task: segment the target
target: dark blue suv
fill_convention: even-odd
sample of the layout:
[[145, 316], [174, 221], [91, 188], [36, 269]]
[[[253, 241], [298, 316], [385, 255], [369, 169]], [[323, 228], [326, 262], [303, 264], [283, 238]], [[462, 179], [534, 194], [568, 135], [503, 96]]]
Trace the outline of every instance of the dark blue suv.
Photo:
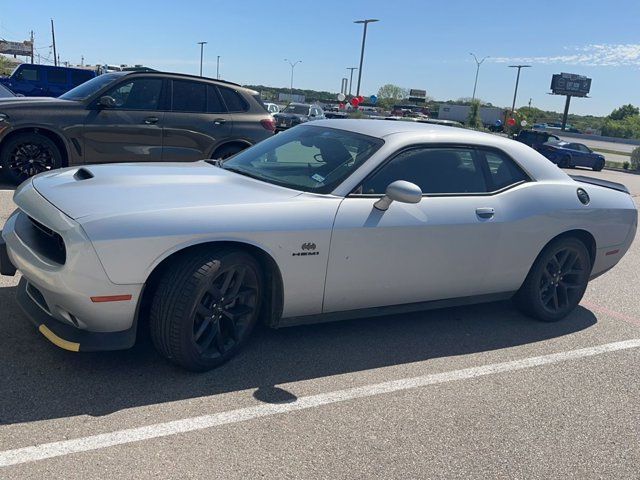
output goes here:
[[58, 67], [46, 65], [30, 64], [21, 64], [14, 71], [10, 77], [6, 78], [0, 78], [0, 83], [6, 86], [15, 93], [33, 97], [34, 96], [58, 97], [75, 87], [95, 77], [97, 72], [90, 70], [75, 68]]

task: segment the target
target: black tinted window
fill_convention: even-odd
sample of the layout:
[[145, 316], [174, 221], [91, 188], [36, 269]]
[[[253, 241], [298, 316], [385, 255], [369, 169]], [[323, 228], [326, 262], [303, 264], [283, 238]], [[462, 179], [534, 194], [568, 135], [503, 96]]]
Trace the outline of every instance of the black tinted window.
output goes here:
[[207, 108], [207, 102], [206, 85], [203, 83], [188, 81], [182, 81], [174, 80], [173, 83], [172, 106], [172, 111], [185, 112], [205, 112]]
[[71, 74], [71, 81], [74, 86], [80, 85], [81, 84], [89, 80], [89, 79], [93, 78], [93, 74], [89, 71], [85, 72], [79, 71], [73, 71]]
[[49, 69], [47, 72], [47, 79], [48, 83], [61, 84], [67, 84], [67, 72], [62, 69]]
[[364, 182], [362, 190], [362, 194], [384, 194], [388, 185], [397, 180], [404, 180], [414, 183], [420, 187], [424, 194], [487, 193], [487, 187], [481, 166], [474, 155], [472, 150], [461, 148], [416, 148], [401, 153], [395, 157], [378, 172]]
[[495, 191], [520, 182], [525, 181], [528, 179], [525, 173], [509, 158], [496, 152], [490, 151], [483, 151], [482, 153], [486, 160], [490, 174], [491, 180], [493, 185], [491, 190]]
[[210, 113], [222, 113], [226, 112], [226, 110], [220, 99], [220, 97], [218, 93], [216, 87], [212, 86], [213, 85], [208, 85], [207, 90], [207, 111]]
[[135, 110], [157, 110], [159, 103], [163, 79], [140, 78], [121, 84], [107, 93], [107, 94], [115, 99], [116, 103], [116, 108]]
[[16, 78], [20, 80], [33, 81], [40, 81], [40, 71], [33, 67], [22, 67], [16, 75]]
[[244, 99], [235, 91], [224, 87], [219, 87], [219, 90], [225, 103], [229, 112], [239, 112], [248, 110], [248, 105]]

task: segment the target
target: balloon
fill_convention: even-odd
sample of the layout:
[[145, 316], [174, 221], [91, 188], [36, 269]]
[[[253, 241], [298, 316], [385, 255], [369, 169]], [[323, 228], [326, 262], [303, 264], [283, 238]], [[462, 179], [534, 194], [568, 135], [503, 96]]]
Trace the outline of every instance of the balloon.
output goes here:
[[341, 102], [343, 102], [344, 101], [346, 97], [344, 93], [340, 93], [337, 95], [337, 99]]
[[342, 102], [340, 103], [339, 104], [339, 109], [343, 109], [345, 108], [345, 104]]
[[356, 97], [355, 97], [351, 99], [350, 103], [353, 107], [357, 107], [358, 106], [360, 102], [358, 98]]
[[521, 126], [524, 127], [526, 127], [527, 123], [527, 121], [526, 120], [522, 120], [521, 122]]
[[507, 120], [507, 124], [510, 126], [514, 126], [516, 124], [516, 120], [514, 118], [510, 118]]
[[498, 127], [502, 125], [502, 121], [498, 119], [497, 121], [496, 119], [495, 126], [499, 126]]
[[365, 102], [363, 101], [365, 100], [363, 96], [358, 96], [357, 98], [359, 103]]
[[372, 104], [376, 104], [377, 103], [377, 99], [378, 99], [376, 95], [371, 95], [369, 99]]

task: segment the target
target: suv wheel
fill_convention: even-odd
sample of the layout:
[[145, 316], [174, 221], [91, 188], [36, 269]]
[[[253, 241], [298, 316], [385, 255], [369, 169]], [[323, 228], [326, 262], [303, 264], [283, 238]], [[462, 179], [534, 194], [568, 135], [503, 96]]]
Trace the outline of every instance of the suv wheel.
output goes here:
[[560, 157], [557, 164], [559, 168], [570, 168], [570, 157], [565, 155], [565, 156]]
[[5, 175], [11, 182], [18, 184], [31, 177], [39, 173], [59, 168], [63, 166], [62, 154], [56, 144], [47, 137], [36, 133], [25, 133], [17, 135], [9, 140], [4, 144], [0, 153], [0, 164]]
[[236, 145], [229, 145], [223, 146], [216, 150], [211, 158], [218, 160], [224, 160], [234, 155], [248, 147], [244, 146]]

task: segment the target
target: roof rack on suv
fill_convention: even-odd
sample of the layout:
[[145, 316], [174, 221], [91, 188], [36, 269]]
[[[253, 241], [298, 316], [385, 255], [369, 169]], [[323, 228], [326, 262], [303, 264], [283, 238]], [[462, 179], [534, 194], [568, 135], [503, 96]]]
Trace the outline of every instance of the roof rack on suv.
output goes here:
[[143, 74], [152, 72], [158, 74], [189, 78], [203, 80], [208, 80], [217, 82], [236, 86], [246, 88], [239, 84], [234, 82], [206, 77], [199, 76], [188, 74], [173, 72], [169, 72], [153, 70], [151, 71], [133, 71], [127, 72], [128, 75]]

